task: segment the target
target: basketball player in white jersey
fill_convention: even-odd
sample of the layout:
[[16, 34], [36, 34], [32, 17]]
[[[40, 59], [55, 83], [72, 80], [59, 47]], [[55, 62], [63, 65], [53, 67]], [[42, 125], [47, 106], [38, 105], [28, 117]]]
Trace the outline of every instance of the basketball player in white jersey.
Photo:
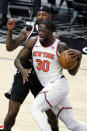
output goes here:
[[33, 65], [36, 72], [37, 76], [44, 88], [42, 90], [37, 96], [34, 101], [31, 107], [30, 111], [34, 119], [35, 119], [41, 130], [42, 131], [51, 131], [51, 129], [48, 124], [47, 120], [43, 114], [46, 110], [51, 109], [59, 118], [66, 126], [69, 129], [73, 131], [87, 131], [87, 124], [77, 120], [76, 119], [72, 111], [72, 108], [68, 100], [67, 99], [67, 95], [69, 91], [69, 87], [66, 79], [63, 74], [63, 69], [59, 63], [58, 61], [58, 57], [59, 53], [65, 50], [69, 53], [70, 57], [75, 58], [77, 61], [77, 65], [71, 70], [69, 70], [69, 73], [73, 75], [75, 75], [77, 72], [79, 68], [82, 56], [82, 54], [80, 51], [72, 49], [68, 49], [67, 45], [54, 38], [53, 33], [55, 30], [55, 26], [53, 22], [49, 20], [45, 20], [39, 24], [39, 35], [37, 38], [33, 38], [29, 40], [26, 44], [26, 45], [20, 52], [15, 60], [15, 65], [20, 72], [21, 72], [23, 79], [23, 83], [24, 83], [29, 80], [27, 78], [29, 75], [28, 71], [22, 66], [21, 62], [25, 60], [31, 51], [32, 51]]
[[[38, 80], [35, 72], [33, 68], [31, 74], [27, 83], [23, 84], [22, 81], [21, 74], [17, 71], [15, 75], [14, 73], [13, 83], [11, 88], [10, 91], [5, 93], [6, 98], [10, 99], [9, 100], [8, 112], [6, 116], [5, 115], [4, 124], [4, 128], [2, 129], [0, 129], [0, 131], [11, 131], [11, 130], [15, 123], [16, 118], [18, 114], [20, 108], [30, 91], [30, 89], [34, 97], [41, 91], [43, 87]], [[42, 21], [48, 18], [50, 19], [52, 18], [51, 9], [50, 7], [46, 6], [41, 6], [37, 13], [37, 21], [32, 29], [31, 26], [28, 26], [28, 28], [24, 28], [19, 35], [15, 38], [14, 38], [12, 34], [13, 34], [13, 30], [16, 24], [16, 23], [15, 19], [11, 18], [8, 20], [7, 27], [8, 28], [7, 39], [6, 47], [7, 51], [13, 51], [24, 42], [28, 39], [30, 38], [28, 37], [36, 36], [38, 35], [37, 28], [36, 29], [38, 21]], [[49, 124], [51, 127], [52, 131], [59, 131], [58, 121], [55, 115], [51, 110], [47, 110], [46, 113]], [[25, 68], [29, 69], [29, 67], [32, 67], [32, 63], [30, 66], [29, 63], [30, 63], [29, 58], [22, 64], [26, 67]], [[30, 58], [31, 60], [31, 55]], [[56, 38], [56, 35], [55, 36]]]

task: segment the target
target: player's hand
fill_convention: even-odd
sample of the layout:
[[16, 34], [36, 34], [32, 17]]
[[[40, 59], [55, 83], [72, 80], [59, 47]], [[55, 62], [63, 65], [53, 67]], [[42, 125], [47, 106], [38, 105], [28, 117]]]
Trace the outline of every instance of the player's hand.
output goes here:
[[78, 50], [72, 49], [71, 49], [67, 50], [67, 51], [71, 58], [75, 59], [78, 60], [76, 59], [81, 59], [82, 57], [82, 52]]
[[7, 27], [9, 31], [12, 31], [14, 28], [16, 24], [16, 19], [12, 18], [10, 18], [7, 23]]
[[29, 73], [31, 73], [32, 68], [28, 69], [23, 69], [21, 72], [21, 73], [23, 80], [23, 84], [25, 84], [25, 82], [28, 82]]

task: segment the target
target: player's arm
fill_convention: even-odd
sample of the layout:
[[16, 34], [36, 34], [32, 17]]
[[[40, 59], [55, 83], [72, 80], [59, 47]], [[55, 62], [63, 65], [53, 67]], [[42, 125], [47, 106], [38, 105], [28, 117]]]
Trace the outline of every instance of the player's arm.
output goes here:
[[82, 57], [82, 52], [78, 50], [73, 49], [69, 49], [68, 51], [68, 55], [69, 54], [71, 58], [73, 58], [77, 60], [77, 64], [76, 65], [73, 69], [67, 71], [72, 75], [75, 75], [77, 73], [80, 66], [81, 61]]
[[67, 44], [63, 42], [59, 42], [58, 49], [60, 54], [61, 53], [64, 51], [69, 49], [69, 48]]
[[14, 62], [14, 64], [21, 74], [23, 79], [23, 83], [26, 83], [24, 82], [28, 81], [29, 71], [30, 73], [31, 69], [25, 69], [22, 64], [28, 57], [31, 53], [32, 51], [33, 44], [35, 43], [36, 38], [30, 38], [26, 43], [24, 47], [19, 53], [16, 58]]
[[80, 66], [82, 55], [83, 54], [79, 51], [74, 49], [70, 49], [66, 43], [62, 42], [60, 42], [59, 49], [60, 54], [61, 53], [66, 50], [67, 50], [67, 51], [71, 58], [73, 58], [77, 60], [77, 65], [72, 69], [67, 71], [72, 75], [75, 75], [77, 73]]
[[6, 46], [7, 51], [12, 51], [18, 47], [18, 46], [22, 44], [27, 37], [27, 33], [26, 29], [23, 29], [19, 35], [19, 36], [13, 39], [12, 35], [13, 31], [13, 29], [14, 29], [16, 24], [16, 20], [12, 18], [10, 18], [7, 23], [8, 33], [7, 32]]

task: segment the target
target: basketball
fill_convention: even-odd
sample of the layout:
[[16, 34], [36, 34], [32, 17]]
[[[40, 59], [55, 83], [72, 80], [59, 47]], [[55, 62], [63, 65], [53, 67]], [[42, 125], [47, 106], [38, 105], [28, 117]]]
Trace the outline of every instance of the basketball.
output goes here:
[[76, 66], [77, 62], [78, 61], [73, 58], [71, 58], [67, 52], [68, 51], [63, 51], [59, 56], [59, 62], [61, 66], [65, 69], [69, 70], [74, 68]]

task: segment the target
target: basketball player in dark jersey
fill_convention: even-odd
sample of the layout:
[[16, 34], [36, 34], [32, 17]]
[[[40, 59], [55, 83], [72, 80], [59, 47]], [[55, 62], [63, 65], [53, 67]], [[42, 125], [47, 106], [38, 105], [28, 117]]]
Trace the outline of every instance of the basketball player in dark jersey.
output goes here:
[[[14, 76], [14, 81], [12, 87], [8, 93], [5, 93], [5, 95], [9, 100], [9, 107], [8, 112], [5, 118], [4, 122], [4, 126], [3, 131], [11, 131], [11, 129], [15, 123], [15, 120], [19, 111], [21, 105], [25, 99], [29, 92], [31, 89], [31, 91], [34, 96], [35, 97], [40, 91], [43, 88], [38, 79], [36, 76], [34, 69], [33, 71], [33, 67], [31, 63], [31, 62], [28, 61], [30, 57], [31, 60], [31, 56], [28, 56], [27, 60], [22, 63], [24, 66], [24, 67], [28, 69], [32, 67], [32, 71], [30, 70], [28, 81], [24, 85], [23, 83], [21, 74], [17, 70], [17, 72]], [[22, 30], [21, 34], [16, 38], [14, 40], [12, 37], [12, 31], [14, 28], [16, 23], [15, 19], [10, 19], [7, 24], [8, 30], [7, 38], [7, 42], [6, 47], [8, 51], [13, 51], [15, 49], [31, 36], [36, 35], [37, 35], [36, 26], [35, 24], [35, 28], [29, 29], [29, 27], [26, 28]], [[45, 19], [50, 18], [52, 17], [51, 12], [49, 7], [45, 6], [42, 6], [44, 7], [41, 7], [37, 14], [37, 21], [41, 21]], [[59, 131], [58, 124], [58, 122], [55, 115], [54, 114], [51, 110], [47, 110], [46, 113], [48, 117], [48, 121], [51, 127], [52, 131]], [[27, 32], [26, 30], [27, 30], [31, 30]]]

